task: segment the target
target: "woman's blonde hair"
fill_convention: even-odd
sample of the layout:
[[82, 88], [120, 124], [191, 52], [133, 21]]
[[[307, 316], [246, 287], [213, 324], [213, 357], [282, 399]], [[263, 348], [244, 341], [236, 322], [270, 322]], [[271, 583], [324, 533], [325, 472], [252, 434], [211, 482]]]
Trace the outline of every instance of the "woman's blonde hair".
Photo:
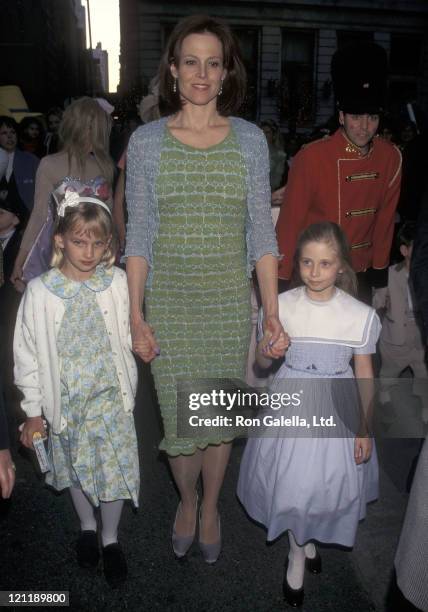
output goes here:
[[56, 244], [55, 235], [63, 235], [68, 232], [74, 231], [81, 235], [92, 236], [105, 240], [112, 238], [101, 261], [108, 269], [114, 264], [116, 251], [116, 242], [111, 215], [99, 205], [87, 202], [81, 203], [75, 207], [67, 207], [63, 217], [57, 217], [54, 228], [54, 232], [53, 253], [50, 266], [60, 268], [64, 262], [64, 255], [62, 249]]
[[59, 137], [61, 144], [61, 150], [67, 151], [70, 165], [73, 157], [76, 162], [82, 178], [85, 174], [84, 169], [88, 153], [92, 153], [100, 168], [102, 174], [112, 185], [114, 166], [109, 153], [109, 141], [112, 122], [110, 115], [104, 111], [95, 99], [88, 97], [82, 97], [70, 104], [64, 112], [59, 129]]
[[308, 226], [300, 235], [297, 244], [294, 256], [292, 281], [291, 286], [295, 287], [303, 285], [300, 277], [299, 264], [303, 247], [310, 242], [321, 242], [326, 243], [332, 247], [336, 252], [341, 264], [342, 271], [337, 276], [335, 285], [344, 291], [354, 296], [357, 294], [357, 279], [356, 274], [353, 269], [350, 254], [350, 250], [347, 239], [340, 226], [332, 222], [320, 222]]

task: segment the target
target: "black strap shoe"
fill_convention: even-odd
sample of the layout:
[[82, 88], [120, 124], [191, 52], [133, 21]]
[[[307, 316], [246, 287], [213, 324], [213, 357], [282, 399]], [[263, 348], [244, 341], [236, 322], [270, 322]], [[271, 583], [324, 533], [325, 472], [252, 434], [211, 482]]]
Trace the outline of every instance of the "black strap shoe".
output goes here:
[[314, 574], [320, 574], [322, 571], [322, 562], [321, 557], [318, 551], [316, 551], [316, 556], [313, 558], [306, 558], [305, 561], [305, 566], [308, 571]]
[[298, 589], [293, 589], [289, 584], [287, 578], [288, 563], [289, 563], [287, 558], [284, 570], [283, 588], [283, 592], [284, 598], [287, 604], [295, 608], [303, 606], [304, 596], [304, 590], [303, 586]]
[[116, 588], [125, 582], [128, 573], [126, 559], [119, 543], [113, 543], [102, 548], [104, 570], [104, 574], [107, 582], [112, 588]]
[[97, 534], [95, 531], [89, 530], [83, 530], [79, 536], [76, 545], [77, 561], [80, 567], [84, 568], [97, 567], [99, 560], [99, 550]]

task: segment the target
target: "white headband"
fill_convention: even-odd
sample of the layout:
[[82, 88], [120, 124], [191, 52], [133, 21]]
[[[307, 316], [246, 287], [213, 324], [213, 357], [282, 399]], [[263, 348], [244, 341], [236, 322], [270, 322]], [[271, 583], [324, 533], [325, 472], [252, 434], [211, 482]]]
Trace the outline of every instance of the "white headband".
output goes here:
[[65, 195], [58, 208], [57, 212], [59, 217], [64, 217], [66, 208], [70, 208], [77, 207], [79, 204], [88, 202], [100, 206], [106, 210], [111, 217], [111, 212], [108, 206], [104, 202], [99, 199], [87, 196], [80, 197], [77, 192], [73, 192], [67, 191]]

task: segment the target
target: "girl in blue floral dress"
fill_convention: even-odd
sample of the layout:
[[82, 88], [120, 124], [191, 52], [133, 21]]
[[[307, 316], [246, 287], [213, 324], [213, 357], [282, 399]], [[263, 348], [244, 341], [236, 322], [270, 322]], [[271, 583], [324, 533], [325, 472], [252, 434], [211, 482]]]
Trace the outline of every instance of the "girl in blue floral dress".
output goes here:
[[21, 435], [22, 444], [31, 448], [34, 434], [39, 432], [44, 436], [43, 415], [49, 425], [49, 456], [51, 468], [45, 481], [58, 491], [68, 487], [81, 525], [81, 531], [77, 543], [77, 561], [82, 567], [97, 566], [99, 554], [95, 507], [100, 507], [102, 552], [105, 577], [111, 586], [116, 586], [127, 577], [127, 565], [116, 535], [124, 501], [129, 498], [137, 507], [139, 490], [138, 454], [133, 414], [137, 377], [136, 365], [130, 347], [128, 293], [125, 273], [112, 265], [115, 251], [112, 242], [112, 219], [108, 206], [98, 199], [67, 192], [59, 207], [54, 238], [54, 253], [51, 270], [29, 282], [19, 309], [14, 342], [16, 384], [24, 394], [22, 407], [27, 416]]

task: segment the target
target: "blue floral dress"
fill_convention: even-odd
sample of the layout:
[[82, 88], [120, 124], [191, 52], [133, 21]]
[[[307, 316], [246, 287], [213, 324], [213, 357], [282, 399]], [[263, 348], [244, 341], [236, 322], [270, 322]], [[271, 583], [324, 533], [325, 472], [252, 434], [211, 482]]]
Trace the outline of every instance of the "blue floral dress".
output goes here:
[[70, 487], [80, 487], [95, 506], [101, 501], [110, 501], [129, 498], [137, 507], [139, 490], [139, 466], [137, 445], [133, 414], [124, 412], [119, 382], [112, 358], [112, 351], [105, 323], [96, 298], [96, 293], [108, 289], [113, 279], [113, 270], [99, 265], [93, 276], [84, 282], [78, 282], [68, 279], [57, 269], [53, 269], [41, 276], [46, 288], [64, 301], [65, 311], [57, 338], [58, 353], [60, 360], [61, 394], [61, 413], [68, 423], [60, 434], [51, 433], [49, 440], [49, 453], [53, 470], [47, 475], [46, 482], [58, 490]]

